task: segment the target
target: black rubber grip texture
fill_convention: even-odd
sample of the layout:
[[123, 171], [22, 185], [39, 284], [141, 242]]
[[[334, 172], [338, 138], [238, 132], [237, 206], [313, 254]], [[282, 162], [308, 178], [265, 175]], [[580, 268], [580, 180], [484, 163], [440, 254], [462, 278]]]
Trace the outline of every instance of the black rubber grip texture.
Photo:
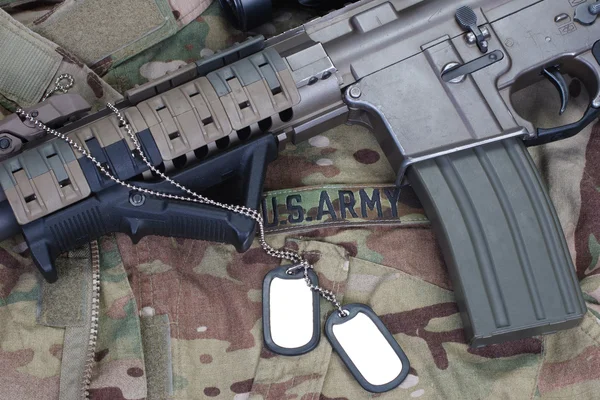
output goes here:
[[554, 208], [531, 158], [521, 140], [510, 139], [415, 164], [408, 170], [408, 176], [432, 223], [450, 274], [468, 342], [475, 347], [547, 333], [576, 326], [587, 312], [564, 236]]

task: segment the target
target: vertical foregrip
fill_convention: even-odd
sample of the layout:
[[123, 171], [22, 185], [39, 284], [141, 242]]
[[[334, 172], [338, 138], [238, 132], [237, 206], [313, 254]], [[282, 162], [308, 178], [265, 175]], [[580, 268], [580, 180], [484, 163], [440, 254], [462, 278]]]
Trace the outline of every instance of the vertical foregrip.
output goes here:
[[557, 215], [531, 158], [519, 139], [509, 139], [415, 164], [408, 170], [408, 177], [433, 224], [453, 285], [468, 340], [473, 347], [540, 334], [574, 326], [580, 321], [586, 310], [573, 266]]
[[[251, 246], [257, 225], [254, 220], [225, 208], [198, 202], [178, 200], [155, 194], [173, 195], [186, 197], [185, 193], [175, 188], [166, 180], [135, 181], [136, 191], [103, 178], [92, 164], [83, 162], [83, 169], [92, 177], [98, 177], [96, 183], [90, 185], [94, 190], [92, 195], [65, 208], [21, 226], [23, 234], [30, 248], [32, 257], [45, 278], [49, 281], [57, 280], [57, 275], [53, 263], [58, 255], [109, 233], [120, 232], [128, 234], [135, 243], [145, 236], [155, 235], [213, 241], [231, 244], [239, 251], [245, 251]], [[277, 143], [273, 135], [263, 135], [231, 148], [201, 162], [192, 164], [170, 176], [173, 180], [195, 192], [220, 201], [224, 197], [235, 205], [257, 210], [262, 196], [262, 189], [267, 165], [277, 157]], [[12, 225], [10, 218], [2, 216], [11, 210], [4, 205], [0, 210], [0, 221]], [[111, 162], [111, 170], [120, 171], [118, 162], [127, 165], [128, 159]]]

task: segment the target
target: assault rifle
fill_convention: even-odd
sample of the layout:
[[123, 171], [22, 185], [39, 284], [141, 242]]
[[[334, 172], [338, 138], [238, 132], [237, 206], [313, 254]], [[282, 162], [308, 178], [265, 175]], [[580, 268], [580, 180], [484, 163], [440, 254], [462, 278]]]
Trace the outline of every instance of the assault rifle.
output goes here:
[[[127, 118], [152, 164], [167, 172], [173, 179], [216, 200], [258, 209], [266, 165], [276, 158], [278, 149], [290, 142], [298, 143], [340, 124], [359, 124], [372, 130], [397, 175], [396, 185], [411, 184], [432, 222], [451, 277], [466, 333], [471, 345], [478, 346], [574, 327], [587, 312], [557, 215], [526, 147], [572, 137], [600, 115], [600, 22], [595, 23], [600, 3], [559, 0], [466, 0], [459, 9], [454, 1], [362, 0], [268, 40], [255, 37], [127, 92], [117, 107]], [[45, 133], [29, 121], [13, 114], [0, 123], [0, 151], [6, 158], [0, 166], [0, 181], [5, 199], [0, 204], [1, 237], [22, 233], [43, 276], [50, 282], [58, 278], [52, 262], [61, 253], [111, 232], [126, 232], [135, 241], [146, 235], [162, 235], [225, 242], [244, 252], [254, 239], [254, 221], [226, 210], [149, 196], [126, 188], [103, 176], [96, 166], [60, 139], [36, 140]], [[82, 146], [118, 178], [151, 190], [180, 194], [167, 183], [156, 179], [133, 151], [133, 143], [108, 108], [86, 116], [89, 107], [78, 95], [54, 95], [26, 111]], [[579, 79], [587, 90], [591, 102], [579, 121], [551, 128], [537, 128], [514, 111], [511, 94], [542, 79], [550, 79], [558, 89], [564, 111], [569, 100], [565, 74]]]

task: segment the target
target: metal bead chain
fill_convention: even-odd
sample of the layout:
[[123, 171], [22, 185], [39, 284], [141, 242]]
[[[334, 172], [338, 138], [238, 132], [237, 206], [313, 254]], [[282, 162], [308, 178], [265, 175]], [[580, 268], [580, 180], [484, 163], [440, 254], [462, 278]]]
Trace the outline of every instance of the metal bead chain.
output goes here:
[[308, 270], [313, 268], [313, 266], [307, 263], [298, 265], [288, 268], [286, 271], [287, 274], [292, 275], [296, 273], [302, 269], [304, 279], [308, 287], [312, 290], [317, 292], [321, 296], [328, 301], [332, 303], [337, 310], [340, 317], [345, 317], [349, 315], [348, 311], [344, 309], [333, 292], [312, 283], [308, 274]]
[[119, 179], [112, 175], [109, 171], [104, 168], [100, 162], [99, 162], [81, 146], [67, 136], [51, 128], [50, 128], [19, 108], [16, 111], [19, 115], [27, 119], [41, 129], [65, 141], [95, 164], [98, 169], [110, 179], [117, 183], [130, 189], [138, 191], [147, 194], [153, 195], [164, 198], [194, 202], [200, 203], [200, 201], [190, 198], [153, 191], [130, 184]]
[[258, 211], [242, 206], [223, 204], [207, 198], [196, 193], [176, 182], [154, 167], [148, 160], [142, 150], [139, 142], [120, 112], [112, 105], [108, 104], [109, 108], [116, 112], [117, 118], [125, 127], [143, 161], [148, 167], [162, 178], [166, 180], [181, 190], [193, 196], [194, 197], [188, 197], [164, 193], [142, 188], [121, 180], [113, 175], [83, 147], [67, 136], [47, 126], [20, 108], [16, 110], [17, 114], [27, 119], [43, 130], [63, 140], [86, 157], [105, 175], [110, 179], [115, 182], [130, 189], [146, 194], [169, 199], [212, 205], [221, 208], [249, 217], [258, 222], [259, 236], [259, 242], [262, 248], [270, 255], [277, 258], [290, 260], [295, 263], [300, 263], [304, 260], [297, 254], [289, 251], [283, 251], [272, 248], [266, 241], [262, 217]]
[[108, 102], [107, 107], [112, 110], [119, 121], [119, 126], [124, 127], [132, 141], [136, 151], [144, 163], [157, 175], [192, 197], [173, 195], [139, 187], [119, 179], [113, 175], [84, 148], [67, 136], [45, 125], [20, 108], [16, 110], [17, 114], [27, 119], [41, 129], [65, 141], [76, 150], [93, 162], [99, 170], [111, 180], [131, 190], [163, 198], [212, 205], [253, 219], [257, 224], [259, 232], [259, 243], [262, 249], [269, 255], [276, 258], [288, 260], [296, 264], [295, 268], [304, 268], [304, 278], [309, 288], [317, 292], [324, 298], [334, 304], [341, 316], [347, 316], [347, 311], [342, 309], [341, 305], [334, 294], [330, 291], [312, 284], [308, 276], [308, 269], [313, 267], [297, 253], [292, 251], [275, 249], [266, 242], [263, 219], [261, 214], [256, 210], [244, 206], [221, 203], [203, 196], [189, 189], [183, 185], [173, 180], [155, 167], [149, 161], [143, 151], [141, 145], [129, 124], [117, 108]]
[[89, 337], [87, 354], [83, 378], [82, 398], [86, 400], [90, 398], [90, 394], [89, 390], [92, 379], [93, 366], [95, 362], [95, 353], [97, 344], [100, 306], [100, 258], [98, 241], [93, 241], [91, 244], [92, 272], [92, 295], [91, 314], [90, 337]]
[[[69, 74], [65, 73], [58, 76], [55, 81], [55, 87], [51, 89], [43, 96], [42, 101], [46, 100], [49, 96], [53, 94], [54, 92], [59, 91], [63, 93], [67, 93], [70, 88], [74, 85], [74, 78]], [[61, 83], [64, 80], [68, 81], [65, 84]]]
[[256, 210], [244, 206], [224, 204], [205, 197], [191, 190], [170, 178], [151, 164], [145, 155], [137, 138], [133, 132], [130, 125], [125, 119], [120, 111], [110, 103], [106, 104], [115, 114], [120, 123], [119, 125], [124, 127], [132, 141], [138, 154], [146, 165], [156, 174], [179, 189], [192, 196], [197, 199], [200, 203], [211, 205], [246, 216], [252, 219], [257, 223], [259, 231], [259, 242], [262, 248], [270, 255], [277, 258], [290, 260], [295, 263], [301, 263], [303, 260], [301, 256], [296, 253], [275, 249], [268, 244], [265, 239], [264, 225], [262, 215]]

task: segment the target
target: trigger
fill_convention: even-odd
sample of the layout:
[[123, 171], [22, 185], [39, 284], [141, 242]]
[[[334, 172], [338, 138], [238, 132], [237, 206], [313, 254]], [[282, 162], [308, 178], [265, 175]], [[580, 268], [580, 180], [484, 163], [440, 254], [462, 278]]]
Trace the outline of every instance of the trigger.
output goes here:
[[561, 107], [559, 112], [559, 116], [563, 114], [567, 107], [569, 97], [567, 84], [564, 78], [557, 67], [543, 68], [542, 74], [549, 79], [552, 84], [556, 87], [559, 92], [561, 103]]

